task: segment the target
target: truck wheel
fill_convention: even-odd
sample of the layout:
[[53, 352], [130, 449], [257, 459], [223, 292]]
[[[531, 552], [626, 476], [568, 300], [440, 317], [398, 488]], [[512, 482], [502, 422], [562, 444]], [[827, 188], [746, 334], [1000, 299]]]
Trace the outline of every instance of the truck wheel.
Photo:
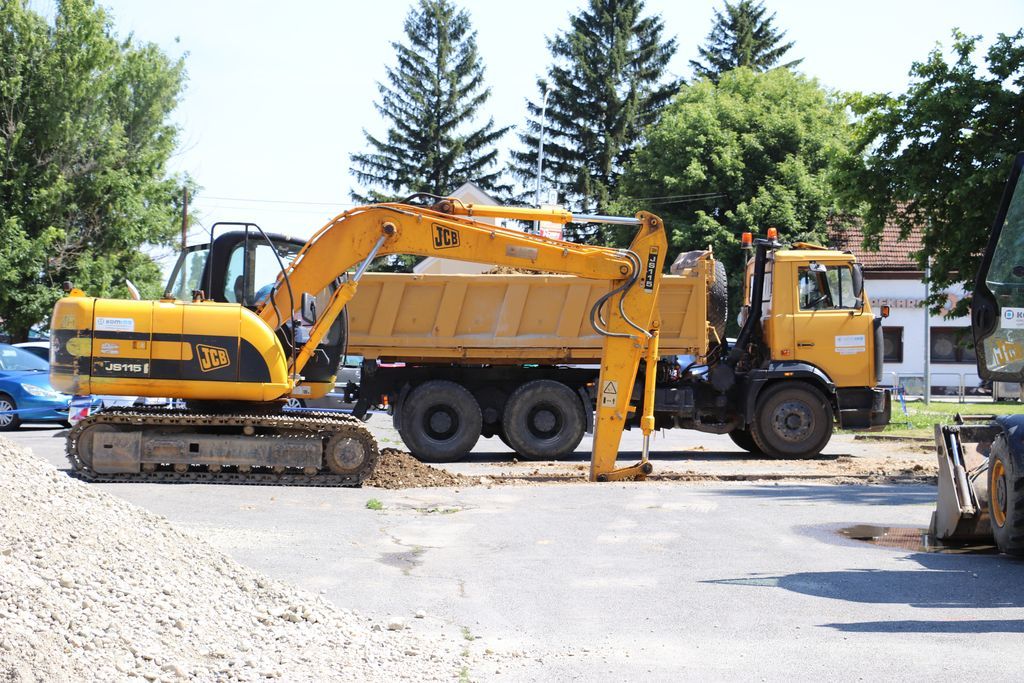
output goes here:
[[21, 417], [16, 413], [17, 407], [15, 401], [6, 394], [0, 394], [0, 431], [9, 431], [18, 429], [21, 424]]
[[1001, 435], [993, 443], [989, 458], [989, 509], [992, 529], [996, 544], [1000, 551], [1009, 555], [1024, 556], [1024, 453], [1010, 453], [1006, 437]]
[[481, 434], [482, 418], [480, 407], [471, 393], [460, 385], [450, 381], [432, 380], [420, 385], [410, 392], [403, 403], [401, 436], [413, 455], [421, 461], [435, 463], [453, 462], [463, 459], [475, 445]]
[[526, 460], [559, 459], [573, 452], [582, 439], [585, 428], [585, 416], [581, 402], [573, 390], [561, 382], [550, 380], [534, 380], [521, 386], [513, 392], [506, 405], [502, 421], [503, 429], [508, 445]]
[[756, 444], [750, 431], [746, 429], [738, 429], [731, 430], [728, 434], [733, 443], [742, 449], [750, 453], [761, 454], [761, 450]]
[[758, 397], [755, 418], [750, 427], [750, 432], [757, 447], [766, 455], [779, 458], [810, 458], [818, 455], [832, 436], [834, 415], [831, 405], [821, 391], [805, 382], [778, 382], [768, 388]]

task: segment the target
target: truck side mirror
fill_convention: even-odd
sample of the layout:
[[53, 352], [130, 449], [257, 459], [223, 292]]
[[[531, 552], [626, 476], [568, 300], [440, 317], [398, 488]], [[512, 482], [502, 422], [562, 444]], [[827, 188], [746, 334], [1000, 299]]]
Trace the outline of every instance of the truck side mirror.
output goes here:
[[858, 299], [862, 297], [864, 286], [864, 279], [863, 270], [861, 264], [855, 263], [852, 268], [852, 283], [854, 296]]
[[300, 314], [300, 318], [303, 323], [311, 325], [315, 324], [317, 319], [316, 308], [316, 297], [305, 291], [302, 295]]

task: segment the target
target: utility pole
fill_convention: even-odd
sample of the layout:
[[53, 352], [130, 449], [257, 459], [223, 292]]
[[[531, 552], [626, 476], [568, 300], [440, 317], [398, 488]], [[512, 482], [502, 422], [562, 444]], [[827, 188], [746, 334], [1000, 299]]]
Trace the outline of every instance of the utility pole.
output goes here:
[[928, 301], [930, 274], [930, 258], [927, 257], [924, 275], [924, 378], [924, 405], [930, 405], [931, 384], [930, 375], [930, 312]]
[[[551, 88], [550, 84], [546, 83], [542, 102], [541, 123], [538, 147], [538, 155], [535, 194], [535, 205], [539, 209], [541, 205], [541, 192], [544, 146], [544, 139], [546, 123], [546, 109]], [[539, 220], [534, 224], [535, 232], [540, 233]]]
[[186, 186], [183, 190], [182, 221], [181, 226], [181, 249], [183, 253], [187, 245], [188, 217], [188, 202], [189, 200], [188, 189]]

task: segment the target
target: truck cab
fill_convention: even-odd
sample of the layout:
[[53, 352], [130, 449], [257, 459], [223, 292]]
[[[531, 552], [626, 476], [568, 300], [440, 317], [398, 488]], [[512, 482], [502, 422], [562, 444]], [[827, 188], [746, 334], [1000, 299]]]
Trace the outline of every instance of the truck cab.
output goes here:
[[829, 442], [834, 426], [849, 429], [880, 429], [890, 421], [891, 392], [877, 385], [882, 376], [882, 318], [874, 315], [863, 285], [863, 274], [853, 255], [802, 243], [784, 249], [773, 230], [765, 240], [744, 235], [744, 245], [753, 252], [745, 271], [739, 335], [734, 342], [710, 347], [706, 358], [681, 373], [679, 379], [659, 388], [661, 425], [728, 434], [742, 449], [775, 457], [804, 458], [814, 456]]
[[[772, 255], [767, 301], [763, 303], [767, 310], [764, 316], [764, 342], [773, 361], [814, 368], [835, 388], [838, 423], [845, 428], [866, 428], [888, 424], [886, 392], [875, 387], [883, 378], [882, 316], [875, 316], [863, 286], [863, 272], [852, 254], [801, 245], [794, 249], [775, 251]], [[881, 410], [870, 410], [876, 402]]]

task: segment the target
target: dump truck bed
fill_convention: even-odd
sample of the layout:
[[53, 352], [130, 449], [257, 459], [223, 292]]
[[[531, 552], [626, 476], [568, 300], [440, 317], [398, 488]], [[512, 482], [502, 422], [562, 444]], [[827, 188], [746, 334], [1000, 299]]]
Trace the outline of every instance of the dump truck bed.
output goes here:
[[[611, 289], [608, 282], [571, 276], [528, 274], [444, 275], [367, 273], [359, 283], [358, 293], [348, 305], [350, 325], [349, 353], [388, 362], [471, 362], [485, 364], [557, 363], [599, 363], [603, 338], [592, 329], [589, 312], [599, 298]], [[714, 281], [713, 261], [702, 261], [683, 275], [662, 278], [659, 306], [661, 322], [660, 348], [662, 355], [705, 355], [709, 340], [707, 314], [709, 278]]]

